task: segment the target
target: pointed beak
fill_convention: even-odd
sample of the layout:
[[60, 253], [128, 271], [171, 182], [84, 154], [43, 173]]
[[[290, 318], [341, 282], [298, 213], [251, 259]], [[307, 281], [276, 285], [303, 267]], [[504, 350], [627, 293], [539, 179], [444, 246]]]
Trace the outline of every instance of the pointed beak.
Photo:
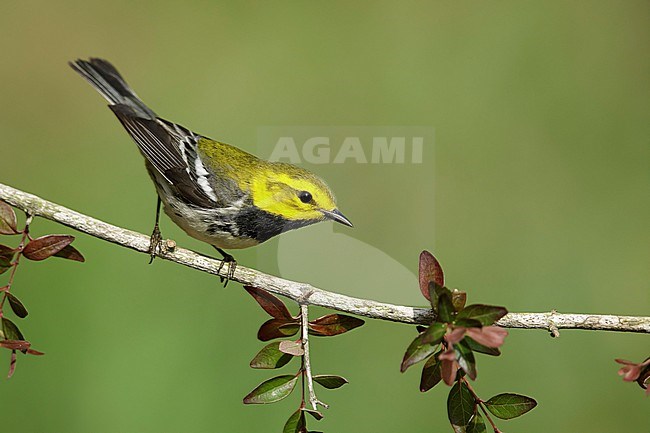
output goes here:
[[353, 224], [337, 209], [331, 210], [333, 211], [321, 210], [321, 211], [325, 216], [327, 218], [340, 223], [346, 225], [353, 228]]

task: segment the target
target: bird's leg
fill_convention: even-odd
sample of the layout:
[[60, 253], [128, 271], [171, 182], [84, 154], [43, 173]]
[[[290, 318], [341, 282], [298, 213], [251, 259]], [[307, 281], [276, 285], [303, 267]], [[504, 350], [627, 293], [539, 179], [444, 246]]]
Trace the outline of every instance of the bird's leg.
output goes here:
[[237, 263], [233, 256], [227, 253], [223, 250], [215, 246], [215, 249], [223, 256], [223, 260], [221, 262], [219, 266], [218, 271], [220, 273], [225, 263], [228, 263], [228, 271], [226, 277], [220, 275], [220, 279], [222, 283], [225, 281], [224, 286], [225, 288], [232, 277], [233, 278]]
[[155, 224], [150, 240], [150, 247], [149, 251], [150, 255], [150, 259], [149, 264], [153, 262], [155, 258], [157, 249], [159, 248], [162, 240], [162, 237], [159, 228], [159, 221], [161, 205], [161, 201], [160, 197], [157, 198], [156, 217]]

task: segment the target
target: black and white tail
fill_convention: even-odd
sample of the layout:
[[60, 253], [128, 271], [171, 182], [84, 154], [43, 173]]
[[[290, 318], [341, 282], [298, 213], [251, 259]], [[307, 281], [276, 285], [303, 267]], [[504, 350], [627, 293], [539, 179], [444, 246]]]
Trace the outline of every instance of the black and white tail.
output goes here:
[[79, 59], [73, 62], [69, 62], [70, 66], [80, 74], [85, 79], [112, 105], [125, 105], [133, 109], [134, 113], [141, 117], [149, 119], [156, 119], [156, 114], [148, 107], [144, 103], [129, 86], [114, 66], [105, 60], [97, 58], [92, 58], [88, 61]]
[[153, 167], [150, 171], [158, 187], [164, 190], [161, 196], [172, 195], [182, 197], [185, 202], [206, 208], [214, 206], [218, 199], [207, 178], [208, 173], [197, 153], [197, 144], [201, 136], [177, 124], [158, 118], [154, 112], [143, 103], [128, 85], [113, 65], [104, 59], [92, 58], [88, 61], [82, 60], [71, 61], [69, 65], [84, 78], [110, 103], [109, 107], [114, 113], [137, 145], [148, 162], [148, 167]]

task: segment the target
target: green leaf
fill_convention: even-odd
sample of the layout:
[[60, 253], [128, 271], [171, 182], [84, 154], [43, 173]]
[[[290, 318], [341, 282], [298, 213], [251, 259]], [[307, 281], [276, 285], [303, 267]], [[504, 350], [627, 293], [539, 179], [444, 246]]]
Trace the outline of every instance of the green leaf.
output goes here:
[[490, 412], [497, 417], [503, 419], [511, 419], [520, 416], [534, 408], [538, 404], [535, 400], [529, 397], [512, 393], [504, 393], [495, 396], [486, 401], [485, 405]]
[[438, 315], [436, 318], [436, 322], [449, 323], [453, 322], [455, 313], [455, 310], [448, 290], [440, 294], [438, 298]]
[[461, 380], [455, 383], [449, 393], [447, 404], [448, 417], [454, 429], [466, 427], [470, 422], [476, 410], [476, 402], [472, 394], [465, 383]]
[[4, 245], [0, 245], [0, 274], [4, 273], [12, 267], [12, 263], [16, 250]]
[[321, 412], [311, 409], [306, 408], [302, 408], [302, 411], [309, 414], [315, 419], [319, 421], [323, 419], [324, 416], [323, 415]]
[[12, 265], [3, 258], [0, 258], [0, 274], [2, 274], [6, 272], [7, 270], [11, 269]]
[[317, 375], [313, 376], [313, 380], [322, 386], [328, 389], [334, 389], [339, 388], [344, 385], [348, 383], [347, 379], [340, 376], [334, 375]]
[[429, 290], [429, 283], [433, 282], [440, 286], [444, 286], [444, 277], [442, 268], [436, 258], [429, 252], [425, 250], [421, 252], [419, 260], [419, 285], [422, 293], [425, 298], [431, 301]]
[[469, 348], [476, 352], [478, 352], [493, 356], [499, 356], [501, 353], [498, 348], [491, 348], [483, 345], [477, 342], [470, 337], [466, 336], [463, 341], [466, 343]]
[[363, 320], [355, 317], [339, 314], [330, 314], [309, 322], [309, 333], [318, 336], [335, 336], [344, 333], [361, 326], [365, 323]]
[[486, 427], [483, 419], [480, 413], [477, 411], [472, 418], [466, 429], [465, 433], [486, 433]]
[[85, 258], [83, 256], [76, 248], [71, 245], [68, 245], [54, 255], [56, 257], [64, 258], [69, 260], [81, 262], [85, 262]]
[[46, 259], [59, 252], [71, 243], [74, 239], [74, 237], [70, 235], [46, 235], [30, 241], [24, 248], [22, 252], [23, 256], [31, 260], [38, 261]]
[[[446, 329], [446, 325], [441, 323], [436, 323], [434, 328], [433, 325], [414, 339], [408, 347], [405, 353], [401, 364], [400, 371], [402, 372], [406, 371], [409, 367], [427, 358], [436, 351]], [[442, 332], [440, 332], [440, 324], [442, 327]], [[436, 338], [439, 333], [440, 335]]]
[[447, 325], [444, 323], [433, 322], [422, 334], [422, 342], [430, 344], [436, 344], [441, 342], [444, 336], [447, 331]]
[[28, 315], [28, 312], [20, 300], [12, 294], [6, 291], [7, 300], [8, 299], [12, 310], [17, 317], [24, 318]]
[[24, 340], [24, 338], [18, 327], [10, 320], [4, 317], [2, 319], [2, 329], [5, 340]]
[[265, 404], [277, 402], [287, 397], [293, 390], [297, 382], [298, 376], [290, 375], [283, 375], [281, 376], [277, 376], [262, 383], [247, 395], [243, 400], [244, 404]]
[[276, 338], [280, 338], [292, 336], [296, 334], [300, 328], [298, 321], [293, 319], [289, 320], [283, 319], [270, 319], [263, 324], [262, 324], [258, 332], [257, 336], [260, 341], [268, 341]]
[[250, 362], [250, 367], [257, 369], [274, 369], [279, 368], [287, 364], [294, 356], [281, 352], [279, 349], [280, 342], [273, 342], [264, 347]]
[[451, 291], [445, 287], [439, 285], [433, 281], [429, 282], [428, 291], [431, 305], [432, 309], [437, 315], [438, 311], [438, 307], [439, 299], [442, 293], [448, 293], [451, 299]]
[[469, 328], [476, 327], [474, 328], [479, 328], [483, 326], [479, 321], [475, 319], [465, 318], [459, 318], [457, 317], [455, 321], [454, 320], [455, 325], [462, 327]]
[[503, 307], [478, 304], [473, 304], [466, 307], [460, 312], [458, 314], [457, 319], [466, 318], [478, 320], [483, 326], [488, 326], [493, 324], [498, 320], [507, 314], [507, 309]]
[[433, 388], [440, 382], [442, 377], [441, 372], [441, 362], [438, 358], [438, 353], [428, 359], [423, 368], [421, 377], [420, 386], [420, 391], [425, 392]]
[[471, 349], [462, 341], [459, 343], [453, 345], [457, 359], [459, 365], [467, 374], [472, 380], [475, 380], [477, 375], [475, 360], [474, 356]]
[[3, 201], [0, 200], [0, 234], [12, 235], [18, 233], [16, 224], [17, 224], [15, 212], [14, 212], [13, 208]]
[[299, 409], [290, 416], [285, 425], [283, 429], [283, 433], [301, 433], [305, 431], [306, 427], [306, 422], [305, 417], [303, 411]]

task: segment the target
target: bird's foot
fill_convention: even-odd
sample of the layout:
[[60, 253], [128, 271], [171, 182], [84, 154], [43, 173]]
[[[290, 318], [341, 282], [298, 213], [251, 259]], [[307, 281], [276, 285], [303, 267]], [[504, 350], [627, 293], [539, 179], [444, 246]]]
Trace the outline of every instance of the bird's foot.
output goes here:
[[156, 256], [157, 251], [159, 251], [161, 246], [162, 240], [161, 233], [159, 229], [158, 224], [156, 224], [150, 238], [150, 245], [149, 250], [150, 258], [149, 265], [153, 262]]
[[237, 263], [234, 257], [219, 248], [216, 249], [222, 254], [223, 258], [218, 268], [217, 272], [220, 274], [226, 263], [228, 264], [228, 269], [225, 276], [219, 275], [221, 283], [224, 283], [224, 289], [228, 283], [233, 277], [236, 269]]

